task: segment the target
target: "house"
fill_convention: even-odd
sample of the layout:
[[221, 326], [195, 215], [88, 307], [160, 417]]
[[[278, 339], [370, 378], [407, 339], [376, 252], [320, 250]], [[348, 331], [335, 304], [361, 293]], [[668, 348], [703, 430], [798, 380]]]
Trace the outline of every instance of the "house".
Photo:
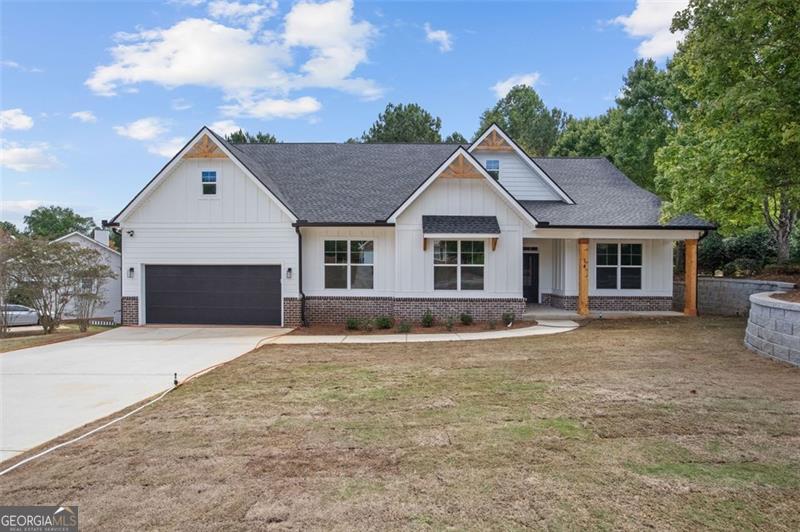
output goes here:
[[[99, 252], [102, 258], [115, 274], [115, 278], [104, 281], [99, 292], [104, 301], [103, 305], [98, 305], [93, 313], [92, 318], [112, 319], [116, 324], [121, 322], [121, 279], [122, 256], [118, 251], [110, 247], [109, 242], [110, 233], [106, 230], [95, 229], [91, 237], [76, 231], [54, 240], [54, 242], [66, 242], [93, 249]], [[65, 308], [64, 317], [69, 318], [76, 318], [74, 306], [70, 301]]]
[[587, 313], [591, 310], [671, 310], [674, 242], [685, 241], [688, 273], [686, 314], [696, 313], [694, 279], [697, 240], [713, 225], [689, 215], [662, 223], [659, 198], [635, 185], [605, 158], [531, 158], [497, 126], [490, 127], [471, 145], [435, 144], [352, 144], [318, 143], [231, 144], [204, 126], [108, 225], [122, 233], [122, 303], [124, 324], [172, 323], [297, 325], [303, 321], [341, 323], [348, 317], [392, 315], [400, 319], [418, 320], [426, 310], [445, 317], [468, 311], [477, 319], [495, 319], [507, 311], [521, 315], [530, 302]]

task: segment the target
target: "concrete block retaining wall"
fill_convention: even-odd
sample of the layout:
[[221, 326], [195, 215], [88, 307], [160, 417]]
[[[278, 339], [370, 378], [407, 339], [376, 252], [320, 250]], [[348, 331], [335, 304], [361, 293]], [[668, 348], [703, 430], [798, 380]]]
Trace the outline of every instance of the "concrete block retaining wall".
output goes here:
[[796, 303], [775, 299], [769, 296], [774, 292], [751, 294], [750, 299], [751, 304], [744, 342], [746, 347], [759, 354], [774, 358], [800, 366], [800, 303]]
[[[790, 283], [749, 279], [738, 279], [698, 277], [698, 310], [699, 314], [734, 316], [747, 316], [750, 306], [750, 295], [757, 293], [775, 291], [789, 291], [795, 286]], [[684, 282], [675, 281], [673, 285], [673, 310], [682, 311], [684, 303]]]

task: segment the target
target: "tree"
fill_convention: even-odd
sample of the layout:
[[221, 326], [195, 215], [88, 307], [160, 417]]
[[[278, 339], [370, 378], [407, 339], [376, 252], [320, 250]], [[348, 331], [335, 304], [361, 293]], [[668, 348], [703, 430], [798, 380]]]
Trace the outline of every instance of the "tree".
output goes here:
[[96, 282], [100, 284], [105, 280], [114, 276], [112, 270], [103, 262], [99, 253], [95, 250], [64, 242], [49, 242], [45, 239], [22, 236], [13, 241], [8, 248], [8, 262], [10, 279], [30, 302], [30, 306], [37, 311], [45, 334], [51, 334], [61, 323], [65, 307], [75, 295], [81, 293], [81, 283]]
[[253, 135], [241, 129], [225, 136], [225, 140], [232, 143], [258, 143], [273, 144], [278, 142], [274, 135], [267, 133], [263, 133], [259, 130], [257, 134]]
[[797, 225], [800, 208], [800, 75], [800, 41], [797, 37], [800, 13], [794, 0], [766, 0], [757, 2], [692, 0], [687, 8], [673, 19], [672, 31], [688, 31], [669, 68], [677, 90], [691, 104], [680, 118], [677, 131], [657, 154], [656, 163], [660, 173], [657, 185], [669, 198], [666, 215], [691, 210], [718, 222], [723, 230], [741, 229], [762, 218], [776, 241], [778, 264], [789, 258], [791, 232]]
[[445, 138], [443, 142], [445, 143], [460, 144], [468, 144], [469, 142], [467, 138], [457, 131], [452, 133]]
[[441, 119], [432, 115], [419, 105], [415, 103], [407, 104], [396, 104], [389, 103], [383, 113], [379, 114], [377, 121], [362, 136], [362, 141], [368, 143], [384, 142], [389, 143], [403, 143], [422, 142], [437, 143], [442, 141], [440, 132], [441, 126]]
[[7, 315], [2, 311], [4, 306], [9, 304], [8, 296], [12, 286], [10, 267], [11, 266], [10, 259], [11, 246], [14, 241], [8, 232], [0, 231], [0, 337], [5, 336], [8, 330]]
[[55, 239], [75, 231], [88, 235], [95, 226], [93, 218], [81, 216], [69, 208], [51, 205], [47, 207], [39, 207], [35, 209], [28, 215], [23, 218], [27, 228], [26, 233], [32, 236], [41, 237], [50, 240]]
[[486, 110], [481, 116], [479, 130], [474, 137], [476, 137], [492, 124], [495, 123], [520, 145], [527, 153], [533, 156], [543, 156], [549, 154], [571, 117], [563, 111], [557, 108], [548, 109], [534, 89], [526, 85], [519, 85], [512, 88], [506, 96], [498, 101], [494, 107]]
[[105, 280], [117, 278], [100, 253], [82, 253], [82, 267], [77, 274], [79, 281], [72, 299], [73, 310], [81, 332], [87, 332], [90, 320], [93, 316], [95, 309], [107, 302], [103, 297], [103, 285]]
[[669, 106], [673, 101], [670, 96], [672, 90], [669, 77], [665, 71], [659, 69], [652, 59], [637, 59], [624, 78], [624, 83], [620, 95], [616, 98], [617, 108], [610, 112], [606, 129], [605, 146], [608, 154], [618, 168], [639, 185], [649, 190], [655, 190], [655, 177], [657, 172], [654, 161], [656, 151], [666, 144], [667, 137], [673, 131], [674, 126]]
[[0, 221], [0, 233], [4, 233], [4, 234], [16, 237], [20, 234], [19, 230], [13, 223], [6, 221]]
[[565, 129], [556, 142], [549, 154], [556, 156], [607, 156], [606, 142], [607, 130], [609, 119], [609, 113], [597, 117], [591, 117], [580, 119], [570, 119]]

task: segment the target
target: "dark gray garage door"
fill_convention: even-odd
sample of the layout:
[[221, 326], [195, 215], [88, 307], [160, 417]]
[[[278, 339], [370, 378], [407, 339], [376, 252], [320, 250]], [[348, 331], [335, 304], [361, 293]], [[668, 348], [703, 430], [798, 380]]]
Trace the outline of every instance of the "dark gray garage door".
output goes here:
[[281, 325], [281, 266], [274, 266], [146, 265], [145, 270], [145, 288], [146, 322], [168, 324], [226, 324]]

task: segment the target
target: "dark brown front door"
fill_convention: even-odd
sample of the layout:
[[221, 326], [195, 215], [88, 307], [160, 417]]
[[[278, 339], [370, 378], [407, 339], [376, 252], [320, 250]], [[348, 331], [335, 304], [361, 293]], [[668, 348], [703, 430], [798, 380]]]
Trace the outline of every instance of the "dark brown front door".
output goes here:
[[539, 302], [539, 257], [538, 253], [523, 253], [523, 295], [529, 304], [534, 304]]

